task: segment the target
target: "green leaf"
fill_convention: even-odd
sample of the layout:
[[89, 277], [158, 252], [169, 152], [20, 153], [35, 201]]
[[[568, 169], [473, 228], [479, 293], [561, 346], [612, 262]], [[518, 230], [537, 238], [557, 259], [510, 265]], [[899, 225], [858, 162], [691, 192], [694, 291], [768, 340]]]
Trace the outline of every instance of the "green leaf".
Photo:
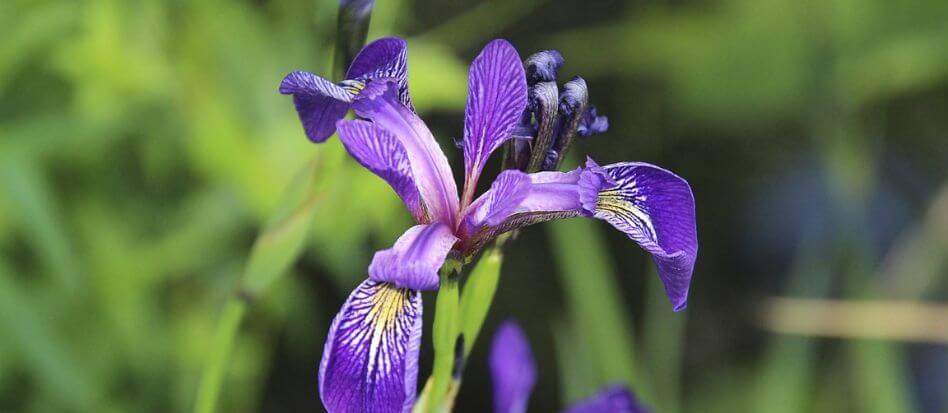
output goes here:
[[0, 262], [0, 331], [4, 332], [4, 344], [10, 346], [19, 362], [25, 363], [31, 373], [31, 377], [60, 403], [77, 411], [95, 410], [93, 402], [99, 383], [92, 377], [87, 377], [79, 372], [85, 371], [80, 359], [74, 358], [74, 353], [58, 331], [52, 328], [54, 319], [42, 314], [37, 301], [31, 298], [28, 289], [21, 287], [13, 278], [13, 274], [4, 262]]
[[647, 366], [649, 387], [652, 393], [653, 407], [658, 411], [673, 413], [681, 411], [680, 401], [681, 397], [680, 388], [681, 364], [685, 346], [685, 324], [687, 317], [687, 312], [674, 312], [665, 293], [664, 285], [654, 269], [648, 272], [646, 305], [642, 338], [644, 347], [638, 358]]
[[231, 296], [217, 325], [213, 342], [203, 370], [194, 409], [199, 413], [211, 413], [215, 410], [225, 369], [248, 301], [260, 295], [278, 279], [298, 257], [301, 252], [311, 220], [319, 200], [318, 191], [314, 184], [317, 162], [312, 161], [296, 176], [282, 196], [277, 208], [254, 245], [236, 296]]
[[499, 247], [493, 247], [484, 253], [468, 277], [461, 294], [460, 309], [460, 316], [461, 332], [464, 338], [464, 358], [469, 355], [475, 343], [492, 303], [498, 283], [503, 260], [503, 255]]
[[560, 374], [560, 389], [562, 406], [568, 405], [579, 401], [588, 397], [598, 390], [596, 384], [596, 374], [589, 345], [576, 331], [575, 323], [556, 322], [553, 328], [558, 371], [569, 373]]
[[555, 264], [562, 280], [567, 305], [578, 335], [585, 337], [589, 345], [596, 374], [596, 384], [600, 386], [613, 382], [623, 382], [635, 386], [633, 341], [631, 331], [631, 322], [626, 315], [615, 279], [615, 273], [609, 260], [607, 245], [602, 237], [598, 223], [587, 220], [575, 219], [552, 223], [551, 230]]
[[312, 161], [296, 176], [282, 196], [276, 211], [267, 222], [263, 231], [254, 244], [241, 284], [241, 294], [248, 294], [252, 297], [264, 291], [294, 262], [301, 252], [314, 213], [319, 200], [314, 183], [316, 172], [316, 162]]
[[[433, 343], [435, 358], [430, 379], [431, 387], [425, 405], [429, 412], [438, 412], [452, 382], [452, 373], [455, 362], [455, 351], [459, 330], [459, 288], [457, 279], [451, 279], [451, 270], [442, 270], [442, 278], [436, 301], [436, 311], [433, 326]], [[451, 267], [446, 262], [446, 268]]]
[[75, 292], [80, 284], [79, 261], [74, 253], [75, 249], [66, 232], [67, 227], [63, 221], [57, 206], [61, 205], [43, 172], [33, 159], [24, 159], [16, 153], [6, 153], [0, 160], [0, 177], [10, 198], [11, 204], [15, 206], [14, 211], [19, 211], [19, 221], [30, 244], [38, 253], [43, 264], [54, 277], [58, 285], [66, 291]]

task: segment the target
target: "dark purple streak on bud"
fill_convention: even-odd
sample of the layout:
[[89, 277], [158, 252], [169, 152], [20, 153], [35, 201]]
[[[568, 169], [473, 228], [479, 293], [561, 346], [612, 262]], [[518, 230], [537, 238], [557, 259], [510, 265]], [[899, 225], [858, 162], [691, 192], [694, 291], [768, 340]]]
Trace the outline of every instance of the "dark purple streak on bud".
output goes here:
[[553, 149], [561, 156], [557, 164], [557, 168], [564, 157], [576, 135], [580, 125], [585, 115], [588, 104], [588, 92], [585, 80], [578, 76], [566, 83], [559, 104], [559, 113], [562, 119], [559, 135], [556, 140], [556, 145]]
[[557, 87], [554, 81], [544, 81], [536, 84], [529, 89], [530, 106], [534, 109], [534, 114], [538, 124], [536, 137], [533, 139], [530, 158], [527, 168], [527, 172], [535, 172], [541, 169], [546, 158], [547, 153], [551, 148], [554, 142], [554, 132], [557, 122], [557, 110], [559, 98]]
[[374, 0], [341, 0], [339, 6], [333, 73], [334, 78], [338, 79], [344, 77], [347, 69], [355, 57], [365, 44], [372, 11], [374, 4]]

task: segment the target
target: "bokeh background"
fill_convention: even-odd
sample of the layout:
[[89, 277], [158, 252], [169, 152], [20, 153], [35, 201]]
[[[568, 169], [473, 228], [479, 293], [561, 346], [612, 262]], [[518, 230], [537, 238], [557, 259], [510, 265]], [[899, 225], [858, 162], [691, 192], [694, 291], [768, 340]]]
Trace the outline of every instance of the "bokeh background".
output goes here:
[[[531, 339], [540, 372], [530, 411], [547, 412], [589, 395], [604, 383], [627, 382], [659, 412], [948, 412], [948, 135], [948, 2], [938, 0], [505, 1], [378, 1], [368, 38], [399, 34], [410, 41], [410, 85], [415, 104], [456, 165], [462, 161], [451, 140], [461, 135], [468, 63], [491, 38], [506, 37], [525, 55], [551, 47], [568, 59], [559, 78], [586, 77], [592, 100], [611, 121], [608, 133], [579, 142], [573, 155], [588, 154], [603, 163], [636, 159], [662, 165], [690, 180], [697, 202], [700, 250], [688, 309], [674, 314], [645, 252], [605, 223], [578, 220], [529, 228], [508, 245], [498, 294], [466, 373], [457, 408], [461, 413], [490, 410], [490, 381], [485, 362], [491, 332], [503, 318], [519, 319]], [[301, 254], [247, 306], [229, 357], [221, 357], [220, 412], [319, 411], [316, 368], [331, 317], [364, 274], [374, 250], [389, 246], [411, 222], [397, 197], [379, 180], [348, 159], [337, 138], [319, 147], [306, 141], [289, 99], [275, 91], [283, 75], [297, 68], [330, 75], [337, 3], [330, 0], [168, 1], [84, 1], [6, 0], [0, 11], [0, 412], [184, 412], [193, 409], [203, 366], [221, 353], [214, 333], [245, 271], [254, 239], [279, 214], [294, 175], [317, 167], [308, 188]], [[430, 324], [435, 296], [428, 294], [421, 377], [426, 377], [431, 363]]]

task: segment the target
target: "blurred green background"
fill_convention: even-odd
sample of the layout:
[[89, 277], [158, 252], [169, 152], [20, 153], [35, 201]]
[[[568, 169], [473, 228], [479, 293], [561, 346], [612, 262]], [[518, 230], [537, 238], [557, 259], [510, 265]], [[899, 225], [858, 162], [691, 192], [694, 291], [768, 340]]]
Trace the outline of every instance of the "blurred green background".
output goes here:
[[[510, 1], [379, 1], [368, 38], [399, 34], [409, 40], [410, 85], [415, 104], [457, 166], [462, 162], [450, 139], [461, 135], [468, 63], [484, 43], [497, 36], [512, 40], [523, 56], [547, 48], [558, 48], [567, 59], [559, 80], [581, 74], [589, 83], [591, 99], [611, 119], [609, 133], [581, 141], [573, 150], [606, 163], [632, 159], [662, 165], [690, 180], [697, 202], [700, 248], [689, 308], [673, 314], [645, 252], [602, 222], [573, 221], [529, 228], [507, 247], [499, 292], [465, 376], [456, 411], [489, 411], [491, 386], [485, 363], [490, 334], [500, 321], [511, 316], [521, 322], [531, 339], [540, 372], [530, 411], [546, 412], [588, 396], [603, 384], [624, 380], [658, 412], [948, 412], [948, 32], [948, 1], [886, 0]], [[224, 371], [218, 411], [320, 411], [316, 373], [328, 324], [350, 290], [363, 278], [373, 250], [388, 247], [411, 220], [390, 189], [347, 157], [337, 139], [317, 147], [306, 140], [289, 99], [275, 91], [283, 75], [298, 68], [329, 75], [337, 4], [332, 0], [169, 1], [77, 1], [3, 0], [0, 12], [0, 412], [184, 412], [193, 409], [203, 365], [217, 355]], [[303, 243], [300, 257], [247, 307], [229, 358], [214, 344], [215, 329], [243, 273], [268, 267], [247, 265], [251, 247], [267, 221], [294, 225]], [[313, 171], [300, 208], [281, 212], [284, 191], [298, 171]], [[435, 295], [427, 296], [422, 378], [431, 370], [430, 322]], [[294, 249], [277, 242], [270, 248], [294, 257]]]

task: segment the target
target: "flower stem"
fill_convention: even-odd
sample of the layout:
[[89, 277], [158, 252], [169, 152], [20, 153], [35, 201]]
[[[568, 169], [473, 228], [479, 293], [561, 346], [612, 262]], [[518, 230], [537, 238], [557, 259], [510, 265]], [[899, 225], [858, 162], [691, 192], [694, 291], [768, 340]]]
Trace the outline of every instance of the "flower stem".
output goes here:
[[426, 385], [427, 400], [423, 403], [428, 412], [436, 412], [445, 411], [442, 407], [442, 403], [451, 383], [456, 360], [455, 351], [460, 335], [459, 306], [459, 292], [458, 273], [462, 265], [459, 261], [449, 260], [445, 264], [441, 272], [441, 284], [437, 296], [433, 332], [435, 358], [431, 375], [429, 382], [430, 388]]
[[223, 370], [232, 350], [234, 341], [246, 308], [246, 302], [236, 296], [231, 296], [224, 310], [214, 335], [214, 339], [210, 347], [215, 351], [209, 352], [208, 359], [202, 374], [198, 390], [197, 398], [194, 409], [195, 413], [211, 413], [215, 411], [219, 393], [223, 379]]

